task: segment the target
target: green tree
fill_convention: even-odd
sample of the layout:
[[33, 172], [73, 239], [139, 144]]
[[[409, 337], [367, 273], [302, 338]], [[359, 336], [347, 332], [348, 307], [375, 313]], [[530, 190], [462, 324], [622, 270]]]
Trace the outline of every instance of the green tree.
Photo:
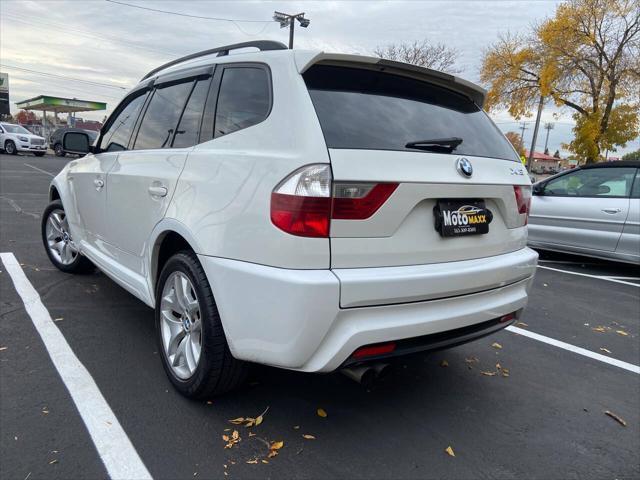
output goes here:
[[622, 160], [633, 160], [640, 161], [640, 149], [623, 155]]
[[506, 107], [515, 118], [530, 114], [541, 96], [551, 99], [557, 106], [571, 109], [575, 120], [574, 139], [566, 147], [591, 163], [600, 159], [602, 150], [611, 150], [617, 145], [623, 146], [640, 134], [640, 0], [570, 0], [557, 6], [554, 17], [546, 20], [534, 27], [528, 36], [506, 35], [484, 53], [480, 79], [489, 86], [487, 108]]

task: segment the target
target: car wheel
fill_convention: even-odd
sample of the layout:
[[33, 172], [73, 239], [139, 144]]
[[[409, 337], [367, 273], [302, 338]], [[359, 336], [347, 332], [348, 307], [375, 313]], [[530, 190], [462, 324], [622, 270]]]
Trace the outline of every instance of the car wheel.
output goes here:
[[164, 369], [175, 388], [182, 394], [190, 398], [206, 398], [224, 393], [240, 385], [246, 377], [248, 367], [246, 363], [236, 360], [230, 352], [216, 304], [207, 278], [195, 254], [188, 251], [182, 251], [171, 257], [162, 269], [156, 291], [156, 327], [158, 342]]
[[41, 232], [44, 246], [47, 254], [53, 265], [63, 272], [70, 273], [83, 273], [93, 271], [94, 267], [90, 260], [80, 254], [72, 239], [65, 211], [60, 200], [55, 200], [48, 205], [43, 214], [41, 228]]
[[33, 154], [37, 157], [41, 157], [45, 155], [45, 152], [36, 152]]
[[66, 153], [63, 148], [62, 144], [58, 143], [54, 145], [54, 152], [56, 156], [60, 157], [64, 157], [66, 154]]
[[17, 154], [17, 150], [16, 146], [14, 142], [10, 140], [8, 140], [5, 144], [5, 150], [7, 154], [11, 155], [15, 155]]

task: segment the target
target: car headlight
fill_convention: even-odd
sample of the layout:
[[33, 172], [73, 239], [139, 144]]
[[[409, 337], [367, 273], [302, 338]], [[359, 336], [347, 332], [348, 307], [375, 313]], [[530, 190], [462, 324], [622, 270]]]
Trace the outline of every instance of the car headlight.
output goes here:
[[28, 138], [23, 136], [18, 136], [18, 138], [19, 140], [24, 142], [28, 142]]

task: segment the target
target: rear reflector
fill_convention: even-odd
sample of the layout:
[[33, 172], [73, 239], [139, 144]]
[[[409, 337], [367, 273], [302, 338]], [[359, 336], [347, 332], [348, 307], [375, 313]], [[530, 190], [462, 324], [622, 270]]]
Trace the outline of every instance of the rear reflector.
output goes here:
[[395, 349], [397, 345], [393, 342], [389, 342], [391, 343], [380, 344], [362, 347], [358, 349], [352, 354], [352, 358], [360, 359], [362, 358], [375, 356], [392, 353]]
[[506, 323], [511, 321], [515, 319], [515, 317], [514, 313], [510, 313], [500, 317], [499, 322], [502, 323]]
[[333, 219], [351, 220], [362, 220], [371, 217], [386, 201], [396, 189], [399, 185], [396, 183], [379, 183], [372, 187], [364, 197], [360, 198], [351, 198], [337, 197], [338, 188], [334, 189], [333, 207], [332, 216]]

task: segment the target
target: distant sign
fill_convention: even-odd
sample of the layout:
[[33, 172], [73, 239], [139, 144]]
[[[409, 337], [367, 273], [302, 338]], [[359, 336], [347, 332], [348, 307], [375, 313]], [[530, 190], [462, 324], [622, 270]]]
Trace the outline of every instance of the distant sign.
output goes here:
[[0, 73], [0, 114], [10, 114], [9, 93], [9, 78], [7, 73]]

